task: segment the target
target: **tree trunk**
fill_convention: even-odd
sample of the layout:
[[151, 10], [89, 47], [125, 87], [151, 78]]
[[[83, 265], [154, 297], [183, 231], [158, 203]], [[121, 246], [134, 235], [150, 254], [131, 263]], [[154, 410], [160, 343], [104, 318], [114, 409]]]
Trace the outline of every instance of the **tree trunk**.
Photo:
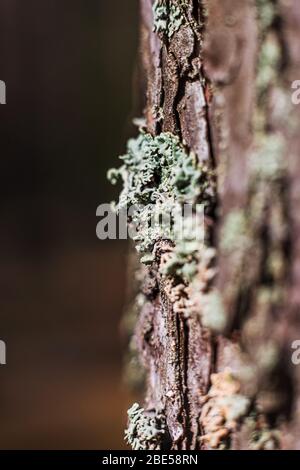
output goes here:
[[[205, 215], [205, 246], [199, 247], [197, 272], [190, 282], [183, 278], [163, 275], [160, 267], [166, 252], [174, 249], [160, 239], [155, 241], [153, 261], [138, 274], [143, 299], [136, 323], [134, 342], [146, 375], [145, 398], [142, 410], [136, 407], [130, 411], [127, 438], [134, 448], [199, 449], [300, 449], [300, 366], [292, 364], [293, 342], [300, 339], [300, 107], [292, 103], [292, 82], [300, 78], [300, 9], [298, 0], [141, 0], [141, 82], [145, 84], [147, 98], [144, 112], [147, 132], [153, 136], [168, 133], [178, 136], [187, 151], [196, 153], [198, 163], [213, 175], [215, 200]], [[151, 418], [156, 427], [156, 437], [143, 434], [142, 424]]]

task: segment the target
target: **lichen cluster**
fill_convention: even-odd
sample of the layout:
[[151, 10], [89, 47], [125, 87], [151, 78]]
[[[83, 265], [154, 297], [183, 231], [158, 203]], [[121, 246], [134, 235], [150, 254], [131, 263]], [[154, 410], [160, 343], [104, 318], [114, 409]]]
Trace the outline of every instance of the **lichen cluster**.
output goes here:
[[274, 26], [278, 14], [277, 7], [277, 2], [270, 0], [256, 0], [258, 16], [258, 22], [260, 37], [260, 48], [257, 63], [257, 77], [256, 82], [257, 104], [254, 119], [254, 128], [256, 133], [256, 137], [259, 141], [260, 145], [264, 146], [264, 140], [268, 138], [273, 140], [273, 132], [269, 125], [270, 114], [272, 114], [270, 106], [271, 97], [274, 92], [279, 92], [282, 88], [279, 83], [280, 71], [282, 64], [282, 45], [276, 29]]
[[161, 268], [161, 273], [167, 276], [181, 278], [187, 282], [191, 282], [198, 270], [200, 245], [199, 235], [203, 230], [203, 226], [201, 222], [201, 217], [197, 217], [197, 215], [201, 216], [201, 214], [194, 214], [194, 216], [186, 217], [182, 220], [183, 227], [181, 227], [182, 233], [175, 233], [178, 231], [178, 226], [175, 222], [174, 227], [175, 238], [177, 241], [173, 250], [170, 250], [169, 256], [166, 257], [165, 262]]
[[257, 82], [256, 82], [260, 99], [266, 93], [270, 84], [275, 84], [278, 74], [278, 68], [280, 64], [280, 58], [281, 54], [280, 47], [276, 38], [273, 34], [269, 34], [263, 42], [261, 48], [259, 58], [258, 67]]
[[227, 318], [225, 309], [223, 304], [223, 300], [220, 292], [216, 289], [212, 289], [204, 295], [203, 294], [201, 305], [202, 307], [200, 311], [201, 315], [202, 324], [207, 328], [216, 333], [219, 333], [224, 331], [227, 325]]
[[261, 27], [262, 30], [269, 28], [272, 24], [275, 18], [277, 12], [277, 8], [275, 3], [274, 0], [256, 0], [257, 9], [258, 13], [259, 20]]
[[242, 210], [234, 210], [228, 214], [224, 222], [222, 230], [221, 235], [220, 247], [223, 253], [231, 253], [235, 250], [244, 250], [249, 248], [249, 235], [247, 219], [245, 212]]
[[164, 415], [161, 413], [156, 413], [153, 411], [146, 411], [136, 403], [128, 410], [128, 427], [125, 432], [125, 441], [131, 446], [133, 450], [162, 450], [163, 442], [166, 438], [166, 423]]
[[178, 31], [185, 21], [184, 13], [182, 8], [182, 2], [174, 2], [171, 0], [156, 0], [153, 6], [154, 26], [154, 32], [160, 33], [167, 36], [170, 40], [174, 33]]
[[250, 446], [250, 450], [280, 450], [280, 438], [281, 436], [279, 431], [270, 429], [267, 427], [263, 429], [253, 432], [251, 438]]
[[[138, 251], [143, 254], [142, 260], [146, 265], [155, 260], [152, 253], [155, 243], [160, 239], [176, 242], [177, 236], [176, 220], [181, 216], [181, 207], [185, 204], [203, 204], [204, 208], [211, 205], [214, 197], [213, 178], [211, 173], [205, 166], [198, 163], [195, 154], [188, 152], [178, 138], [170, 133], [162, 133], [156, 136], [141, 132], [137, 138], [129, 140], [126, 155], [120, 157], [124, 164], [118, 169], [110, 170], [108, 176], [110, 180], [114, 185], [120, 178], [123, 183], [123, 188], [116, 206], [117, 212], [131, 207], [135, 208], [128, 221], [135, 226], [134, 240]], [[192, 256], [196, 249], [193, 235], [186, 226], [183, 231], [185, 239], [175, 251], [178, 262], [173, 261], [173, 265], [179, 262], [182, 266], [190, 261], [192, 265], [185, 268], [186, 274], [190, 277], [195, 268]], [[172, 272], [171, 266], [167, 271]], [[190, 224], [185, 220], [185, 224]]]
[[268, 422], [268, 420], [264, 414], [258, 411], [256, 405], [254, 405], [253, 409], [249, 415], [245, 420], [245, 430], [249, 438], [249, 450], [279, 450], [281, 446], [281, 432], [277, 429], [272, 427]]
[[250, 399], [240, 393], [240, 383], [233, 375], [228, 368], [224, 371], [216, 374], [212, 374], [211, 379], [212, 385], [206, 397], [205, 397], [200, 419], [200, 423], [204, 431], [204, 435], [200, 439], [207, 444], [213, 449], [224, 449], [228, 447], [228, 442], [231, 432], [237, 429], [238, 425], [247, 414], [251, 404]]
[[[279, 305], [281, 301], [279, 293], [283, 286], [286, 261], [286, 247], [288, 243], [288, 216], [285, 205], [286, 193], [288, 189], [285, 183], [287, 166], [286, 153], [287, 149], [284, 135], [281, 129], [293, 127], [292, 119], [288, 115], [291, 109], [291, 99], [280, 80], [283, 54], [282, 45], [276, 26], [278, 15], [277, 2], [273, 0], [257, 0], [261, 41], [257, 74], [257, 103], [254, 126], [255, 131], [254, 150], [249, 161], [251, 181], [251, 196], [249, 206], [249, 217], [253, 225], [263, 227], [264, 223], [268, 225], [268, 231], [264, 230], [265, 234], [273, 234], [269, 238], [268, 247], [264, 262], [264, 272], [269, 282], [268, 288], [270, 300], [276, 297], [277, 301], [272, 300], [269, 305], [275, 304]], [[254, 241], [256, 233], [253, 232], [252, 237]]]
[[[249, 181], [248, 199], [243, 208], [236, 209], [227, 214], [223, 222], [220, 237], [220, 254], [230, 262], [231, 277], [227, 281], [226, 289], [221, 295], [227, 299], [226, 305], [230, 304], [230, 315], [239, 321], [244, 318], [244, 312], [257, 295], [252, 288], [254, 277], [262, 276], [262, 283], [267, 282], [269, 291], [273, 289], [272, 282], [276, 285], [276, 290], [283, 278], [285, 253], [284, 248], [287, 244], [286, 229], [285, 198], [283, 192], [285, 187], [286, 161], [285, 156], [286, 150], [284, 137], [281, 130], [285, 125], [287, 105], [291, 100], [284, 92], [279, 82], [280, 70], [282, 63], [282, 46], [276, 30], [277, 6], [274, 0], [256, 0], [260, 38], [260, 48], [258, 52], [257, 65], [256, 93], [257, 101], [253, 118], [254, 138], [253, 146], [247, 161]], [[213, 300], [217, 299], [216, 295]]]
[[255, 177], [256, 181], [258, 180], [273, 183], [279, 180], [284, 175], [286, 168], [286, 162], [283, 157], [285, 149], [285, 145], [283, 137], [279, 134], [274, 134], [263, 141], [257, 151], [252, 156], [250, 164], [252, 173]]

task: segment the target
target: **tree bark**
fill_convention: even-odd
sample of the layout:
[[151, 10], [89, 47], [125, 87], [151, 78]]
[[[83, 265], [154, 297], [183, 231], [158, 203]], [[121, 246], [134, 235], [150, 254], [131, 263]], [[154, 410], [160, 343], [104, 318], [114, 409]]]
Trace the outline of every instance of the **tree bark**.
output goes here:
[[[169, 13], [172, 4], [177, 5], [182, 15], [182, 20], [171, 36], [155, 28], [155, 7], [153, 0], [140, 0], [141, 12], [140, 54], [142, 77], [147, 98], [144, 113], [147, 131], [154, 136], [166, 131], [177, 135], [188, 149], [196, 154], [199, 164], [203, 163], [217, 175], [217, 205], [205, 220], [210, 247], [216, 250], [209, 264], [199, 266], [194, 284], [173, 285], [161, 274], [159, 267], [165, 247], [159, 239], [154, 249], [156, 256], [151, 266], [144, 269], [140, 288], [146, 300], [138, 315], [134, 337], [140, 360], [145, 369], [146, 383], [144, 411], [163, 414], [167, 438], [161, 445], [171, 449], [300, 449], [300, 367], [292, 364], [292, 342], [300, 338], [300, 107], [291, 103], [291, 83], [300, 78], [300, 8], [297, 0], [161, 0], [158, 4], [166, 6]], [[224, 315], [223, 322], [215, 328], [213, 321], [214, 315]], [[181, 301], [192, 308], [177, 308]], [[203, 320], [209, 302], [208, 321]], [[213, 268], [215, 273], [212, 277], [205, 274]]]

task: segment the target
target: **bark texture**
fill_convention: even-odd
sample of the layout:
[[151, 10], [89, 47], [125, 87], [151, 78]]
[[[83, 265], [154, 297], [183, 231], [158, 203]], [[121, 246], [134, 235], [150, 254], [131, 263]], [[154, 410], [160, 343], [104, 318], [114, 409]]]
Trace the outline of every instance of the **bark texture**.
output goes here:
[[[160, 1], [161, 5], [177, 4], [182, 15], [182, 23], [170, 36], [154, 28], [155, 7], [152, 0], [141, 0], [141, 40], [140, 49], [142, 81], [145, 85], [147, 101], [144, 112], [147, 130], [153, 136], [165, 131], [177, 135], [217, 176], [217, 204], [213, 212], [207, 215], [205, 222], [209, 246], [215, 248], [215, 255], [206, 263], [201, 263], [192, 287], [185, 283], [173, 283], [161, 274], [159, 268], [165, 249], [164, 242], [158, 240], [155, 247], [155, 261], [142, 272], [141, 290], [146, 299], [138, 315], [134, 337], [140, 360], [146, 370], [146, 385], [144, 409], [164, 414], [168, 438], [163, 445], [172, 449], [205, 449], [220, 448], [245, 449], [300, 449], [300, 366], [293, 365], [291, 343], [300, 337], [300, 107], [291, 103], [291, 83], [300, 78], [300, 8], [298, 0], [181, 0]], [[222, 326], [215, 328], [202, 319], [209, 300], [208, 316], [224, 315]], [[206, 276], [213, 266], [214, 275]]]

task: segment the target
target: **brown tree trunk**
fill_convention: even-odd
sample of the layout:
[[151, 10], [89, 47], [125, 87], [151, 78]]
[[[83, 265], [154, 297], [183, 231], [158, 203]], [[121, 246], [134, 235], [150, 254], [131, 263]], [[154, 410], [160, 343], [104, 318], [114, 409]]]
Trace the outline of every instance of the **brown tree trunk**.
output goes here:
[[[154, 247], [155, 259], [149, 267], [143, 269], [141, 288], [145, 299], [138, 315], [134, 338], [146, 375], [146, 389], [142, 414], [156, 416], [158, 425], [164, 428], [163, 437], [156, 446], [174, 449], [300, 449], [300, 367], [292, 364], [292, 342], [300, 338], [300, 107], [292, 104], [292, 82], [300, 78], [300, 10], [298, 0], [162, 0], [155, 3], [151, 0], [141, 0], [141, 37], [140, 52], [147, 99], [145, 113], [147, 132], [155, 136], [165, 131], [177, 135], [189, 151], [195, 152], [199, 164], [203, 164], [217, 176], [217, 202], [211, 213], [206, 216], [206, 233], [207, 245], [198, 256], [198, 270], [193, 283], [175, 283], [161, 274], [160, 265], [165, 248], [159, 239]], [[173, 31], [172, 5], [177, 6]], [[136, 420], [131, 431], [138, 434], [138, 424]], [[150, 448], [146, 438], [141, 445]]]

